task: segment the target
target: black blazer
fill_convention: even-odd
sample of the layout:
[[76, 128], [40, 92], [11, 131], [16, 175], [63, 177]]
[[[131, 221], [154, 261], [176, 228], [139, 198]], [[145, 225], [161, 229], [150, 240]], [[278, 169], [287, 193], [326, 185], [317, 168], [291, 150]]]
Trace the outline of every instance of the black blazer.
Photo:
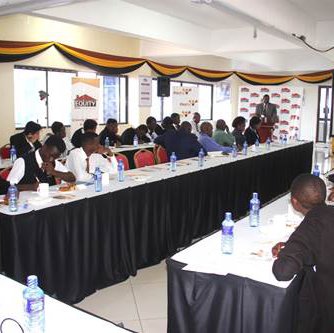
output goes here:
[[17, 157], [21, 157], [26, 154], [30, 152], [38, 149], [42, 146], [40, 142], [36, 141], [33, 145], [33, 149], [31, 146], [27, 141], [24, 132], [23, 132], [10, 136], [10, 145], [15, 147], [17, 153]]
[[260, 138], [258, 132], [253, 130], [249, 127], [245, 130], [244, 136], [245, 135], [248, 146], [254, 145], [257, 139], [260, 143]]

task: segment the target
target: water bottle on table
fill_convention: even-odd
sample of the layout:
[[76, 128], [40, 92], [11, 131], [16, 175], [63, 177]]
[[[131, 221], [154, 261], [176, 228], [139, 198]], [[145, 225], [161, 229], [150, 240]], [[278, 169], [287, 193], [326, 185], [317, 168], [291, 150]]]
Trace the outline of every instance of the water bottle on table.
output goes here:
[[283, 137], [283, 143], [285, 146], [288, 142], [288, 139], [286, 133]]
[[170, 170], [174, 172], [175, 170], [176, 172], [176, 164], [177, 158], [175, 154], [175, 152], [172, 152], [171, 156], [170, 157]]
[[232, 213], [230, 212], [226, 212], [224, 221], [222, 223], [222, 241], [221, 246], [223, 255], [224, 254], [231, 254], [233, 253], [234, 233], [234, 222], [232, 219]]
[[258, 193], [254, 192], [253, 195], [252, 199], [250, 201], [250, 205], [249, 222], [251, 227], [256, 227], [259, 225], [260, 219], [260, 201], [258, 197]]
[[25, 327], [27, 332], [32, 333], [43, 333], [45, 325], [45, 313], [44, 311], [45, 307], [44, 296], [44, 292], [38, 286], [38, 281], [37, 276], [33, 275], [27, 277], [27, 287], [23, 291], [24, 312], [25, 322]]
[[109, 137], [106, 137], [104, 146], [106, 147], [104, 148], [109, 148], [110, 146], [110, 141]]
[[242, 149], [243, 155], [245, 155], [246, 157], [248, 149], [248, 145], [246, 141], [245, 141], [243, 145], [243, 151]]
[[314, 167], [312, 174], [315, 176], [319, 177], [320, 175], [320, 171], [319, 166], [317, 163]]
[[135, 133], [135, 135], [133, 139], [133, 145], [134, 147], [138, 147], [138, 137]]
[[124, 164], [122, 160], [120, 160], [119, 159], [117, 168], [118, 172], [118, 180], [119, 182], [123, 182], [124, 180]]
[[10, 159], [13, 164], [17, 158], [17, 154], [15, 146], [12, 146], [10, 150]]
[[204, 162], [205, 154], [202, 148], [201, 148], [198, 155], [198, 164], [199, 168], [202, 168], [204, 166]]
[[14, 183], [11, 182], [9, 187], [8, 190], [8, 199], [9, 211], [12, 212], [17, 212], [18, 208], [18, 190]]
[[234, 140], [234, 143], [232, 145], [232, 157], [235, 158], [237, 157], [237, 152], [238, 152], [236, 143]]
[[266, 149], [269, 150], [270, 150], [271, 142], [270, 138], [268, 137], [266, 141]]
[[95, 192], [101, 192], [102, 190], [102, 173], [100, 169], [98, 168], [100, 167], [96, 167], [95, 169], [94, 178]]

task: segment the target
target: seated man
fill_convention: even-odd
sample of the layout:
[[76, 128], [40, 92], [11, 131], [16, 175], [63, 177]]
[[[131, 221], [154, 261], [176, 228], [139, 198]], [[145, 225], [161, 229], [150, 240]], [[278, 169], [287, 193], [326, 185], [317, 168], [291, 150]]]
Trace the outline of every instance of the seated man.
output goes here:
[[146, 123], [148, 130], [148, 131], [147, 135], [153, 140], [164, 133], [164, 131], [160, 125], [158, 125], [155, 118], [150, 116], [146, 119]]
[[199, 151], [202, 147], [198, 141], [196, 135], [191, 133], [191, 124], [186, 121], [181, 124], [179, 131], [168, 131], [164, 134], [156, 138], [154, 142], [162, 146], [166, 149], [168, 155], [170, 158], [171, 153], [174, 152], [179, 160], [198, 156]]
[[200, 127], [200, 133], [198, 139], [199, 142], [207, 152], [216, 151], [220, 151], [225, 153], [229, 153], [233, 151], [231, 147], [225, 147], [218, 144], [212, 137], [213, 127], [211, 123], [207, 122], [203, 122]]
[[10, 139], [10, 145], [15, 147], [16, 149], [17, 157], [20, 157], [30, 152], [30, 151], [34, 151], [38, 149], [42, 146], [40, 142], [39, 141], [41, 126], [33, 121], [29, 121], [26, 125], [24, 131], [20, 133], [11, 136]]
[[162, 126], [164, 130], [164, 132], [171, 130], [175, 130], [175, 129], [172, 118], [168, 116], [164, 118], [162, 122]]
[[240, 116], [239, 116], [235, 118], [232, 123], [232, 126], [234, 129], [232, 133], [234, 137], [239, 150], [242, 149], [243, 145], [246, 140], [245, 136], [243, 134], [245, 130], [246, 124], [246, 120], [244, 117]]
[[232, 146], [234, 142], [234, 137], [229, 131], [229, 129], [224, 120], [220, 119], [216, 121], [216, 129], [213, 134], [213, 138], [219, 145], [224, 146]]
[[18, 184], [18, 190], [37, 190], [39, 183], [47, 183], [51, 186], [56, 184], [55, 177], [67, 182], [75, 182], [75, 176], [62, 164], [57, 160], [65, 150], [65, 142], [59, 137], [54, 135], [49, 137], [41, 148], [35, 151], [31, 152], [16, 160], [11, 171], [6, 179], [11, 183]]
[[105, 154], [106, 150], [99, 145], [99, 138], [97, 133], [87, 133], [83, 134], [82, 139], [82, 147], [74, 149], [71, 151], [67, 159], [66, 164], [67, 168], [73, 172], [76, 177], [77, 181], [82, 182], [88, 182], [93, 181], [93, 176], [96, 167], [99, 167], [102, 172], [109, 173], [117, 173], [117, 160], [113, 154], [110, 158]]
[[258, 129], [260, 128], [261, 124], [261, 120], [259, 117], [255, 116], [250, 119], [250, 125], [246, 130], [244, 134], [245, 137], [247, 142], [248, 146], [250, 146], [254, 145], [256, 141], [260, 142], [260, 137], [258, 133]]
[[61, 157], [66, 157], [71, 149], [73, 149], [73, 146], [69, 140], [66, 136], [66, 130], [64, 124], [61, 122], [56, 121], [51, 125], [52, 133], [47, 133], [43, 141], [43, 144], [50, 136], [54, 135], [58, 136], [62, 138], [65, 144], [66, 148], [64, 152]]
[[172, 122], [173, 120], [173, 125], [176, 130], [180, 129], [180, 124], [181, 120], [180, 119], [180, 115], [177, 113], [172, 113], [171, 116]]
[[195, 112], [193, 116], [193, 119], [191, 123], [192, 127], [192, 133], [194, 134], [198, 137], [199, 137], [200, 129], [200, 124], [199, 124], [201, 119], [201, 115], [197, 112]]
[[[273, 249], [273, 255], [277, 257], [273, 265], [273, 272], [276, 278], [281, 281], [289, 281], [297, 274], [303, 270], [310, 276], [315, 277], [311, 280], [313, 285], [309, 291], [310, 295], [305, 294], [305, 299], [309, 296], [315, 297], [316, 305], [316, 311], [312, 312], [313, 318], [306, 318], [313, 321], [313, 324], [307, 332], [324, 333], [334, 332], [334, 318], [333, 314], [334, 304], [334, 289], [333, 285], [334, 277], [334, 266], [333, 262], [334, 252], [334, 207], [327, 206], [325, 202], [326, 196], [326, 186], [321, 178], [308, 174], [302, 174], [293, 181], [291, 188], [291, 203], [294, 209], [305, 216], [304, 219], [298, 227], [292, 234], [286, 243], [279, 243]], [[301, 301], [300, 310], [306, 313], [302, 308], [303, 304]]]
[[96, 133], [97, 126], [97, 122], [93, 119], [88, 119], [84, 121], [83, 128], [78, 128], [80, 129], [76, 130], [72, 136], [71, 141], [72, 145], [76, 148], [80, 148], [81, 146], [81, 139], [84, 133], [89, 133], [87, 132]]
[[147, 126], [145, 125], [139, 125], [136, 129], [132, 128], [132, 127], [127, 129], [123, 132], [121, 136], [121, 140], [124, 145], [133, 145], [133, 140], [135, 135], [137, 135], [139, 144], [148, 143], [152, 140], [147, 136], [148, 130]]
[[103, 146], [105, 145], [105, 141], [108, 136], [109, 140], [109, 145], [111, 146], [115, 146], [113, 145], [120, 146], [122, 143], [121, 138], [118, 134], [117, 136], [118, 130], [118, 124], [117, 120], [110, 118], [107, 121], [105, 128], [103, 129], [99, 135], [100, 144]]

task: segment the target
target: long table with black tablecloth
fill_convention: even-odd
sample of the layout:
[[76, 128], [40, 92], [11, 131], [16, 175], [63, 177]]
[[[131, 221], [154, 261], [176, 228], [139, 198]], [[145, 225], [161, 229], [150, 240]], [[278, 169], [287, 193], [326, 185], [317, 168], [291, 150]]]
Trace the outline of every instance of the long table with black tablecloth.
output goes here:
[[[0, 210], [0, 229], [1, 269], [10, 277], [21, 282], [31, 273], [39, 276], [43, 289], [49, 294], [69, 303], [77, 302], [97, 290], [125, 280], [131, 275], [135, 275], [138, 269], [159, 263], [163, 259], [175, 253], [178, 248], [189, 245], [193, 239], [207, 234], [217, 229], [226, 210], [232, 210], [235, 219], [246, 214], [251, 193], [257, 190], [263, 203], [268, 202], [289, 189], [292, 180], [300, 173], [310, 172], [312, 163], [313, 143], [308, 142], [304, 143], [299, 142], [285, 147], [272, 147], [270, 152], [251, 153], [247, 156], [207, 158], [204, 168], [198, 168], [196, 159], [181, 161], [177, 171], [172, 173], [165, 164], [128, 171], [125, 183], [118, 183], [115, 179], [100, 195], [89, 189], [71, 201], [58, 204], [50, 203], [48, 207], [41, 207], [16, 214], [5, 213], [4, 208]], [[151, 179], [141, 182], [130, 180], [130, 172], [140, 172], [150, 175]]]

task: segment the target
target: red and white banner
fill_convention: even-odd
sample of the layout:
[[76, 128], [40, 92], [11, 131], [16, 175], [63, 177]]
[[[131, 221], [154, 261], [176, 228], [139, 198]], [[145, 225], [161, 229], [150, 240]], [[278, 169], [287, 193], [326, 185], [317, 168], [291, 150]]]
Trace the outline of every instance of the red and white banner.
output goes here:
[[304, 92], [303, 88], [298, 87], [280, 86], [241, 86], [239, 89], [239, 106], [238, 111], [239, 115], [244, 117], [248, 120], [255, 115], [256, 109], [256, 105], [262, 102], [262, 98], [267, 93], [270, 97], [270, 103], [276, 104], [277, 108], [277, 114], [279, 118], [279, 122], [276, 126], [273, 136], [273, 140], [278, 140], [280, 135], [287, 135], [289, 139], [294, 138], [299, 138], [300, 128], [300, 116], [302, 111], [303, 97]]

